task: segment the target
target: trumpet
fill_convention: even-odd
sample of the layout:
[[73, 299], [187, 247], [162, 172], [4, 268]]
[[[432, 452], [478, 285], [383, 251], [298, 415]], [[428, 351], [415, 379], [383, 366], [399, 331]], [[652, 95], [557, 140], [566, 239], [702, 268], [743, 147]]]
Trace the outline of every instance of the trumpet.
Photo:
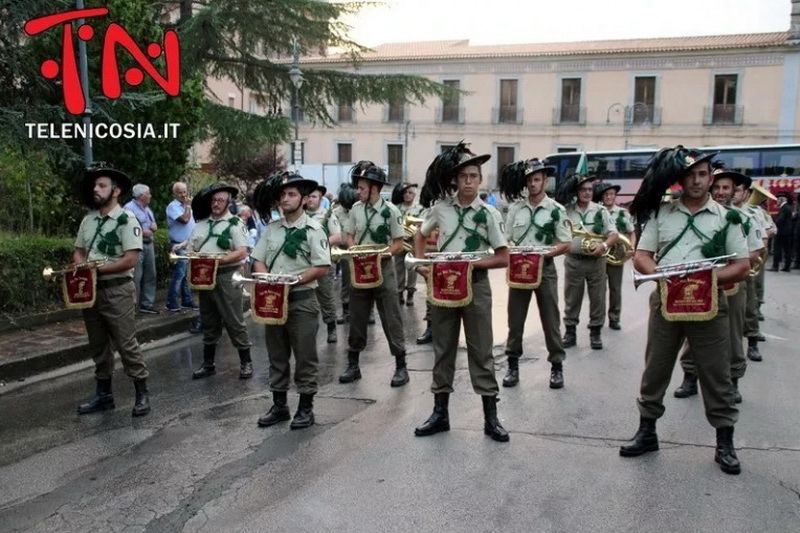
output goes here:
[[204, 253], [196, 252], [190, 252], [183, 255], [179, 255], [174, 253], [170, 253], [169, 258], [169, 262], [173, 264], [179, 261], [189, 260], [194, 258], [215, 259], [220, 259], [226, 256], [228, 253], [220, 252], [208, 252]]
[[54, 276], [85, 269], [96, 269], [108, 262], [108, 259], [101, 259], [97, 260], [86, 261], [79, 263], [67, 265], [55, 270], [48, 266], [43, 269], [42, 276], [45, 281], [50, 281], [56, 277]]
[[300, 276], [295, 275], [264, 273], [255, 272], [251, 273], [252, 278], [248, 278], [244, 276], [239, 272], [235, 272], [231, 278], [233, 283], [239, 285], [246, 283], [254, 283], [252, 284], [262, 283], [292, 285], [298, 284], [301, 280]]
[[651, 274], [640, 274], [634, 270], [633, 275], [634, 287], [638, 289], [639, 285], [645, 282], [674, 277], [679, 277], [698, 272], [723, 267], [729, 259], [735, 258], [737, 254], [729, 254], [701, 260], [677, 263], [666, 265], [656, 267], [656, 271]]
[[331, 261], [335, 263], [341, 260], [356, 256], [377, 255], [384, 257], [390, 257], [389, 246], [372, 244], [368, 244], [366, 245], [359, 245], [353, 246], [347, 249], [343, 249], [339, 247], [335, 247], [331, 248]]
[[404, 260], [405, 269], [412, 269], [418, 266], [428, 266], [436, 263], [459, 262], [475, 262], [490, 256], [494, 253], [489, 250], [478, 252], [442, 252], [426, 253], [424, 259], [416, 258], [408, 254]]
[[510, 246], [508, 249], [510, 254], [537, 255], [545, 255], [553, 251], [557, 247], [551, 246]]

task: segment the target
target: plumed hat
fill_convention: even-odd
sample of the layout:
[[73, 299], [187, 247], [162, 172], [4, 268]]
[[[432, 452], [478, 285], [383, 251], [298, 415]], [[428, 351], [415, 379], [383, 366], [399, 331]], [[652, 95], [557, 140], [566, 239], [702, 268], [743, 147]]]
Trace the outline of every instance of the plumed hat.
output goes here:
[[343, 206], [347, 210], [349, 211], [357, 200], [357, 193], [355, 188], [351, 184], [347, 183], [342, 183], [339, 188], [337, 201], [339, 205]]
[[737, 186], [742, 185], [745, 190], [749, 189], [752, 183], [752, 179], [744, 174], [734, 171], [726, 169], [724, 164], [720, 161], [714, 161], [712, 164], [713, 168], [712, 173], [713, 180], [716, 181], [717, 179], [726, 178], [732, 179], [734, 183], [734, 187]]
[[456, 188], [454, 180], [458, 171], [464, 167], [472, 165], [479, 166], [490, 159], [491, 155], [477, 155], [468, 150], [468, 145], [461, 141], [455, 146], [438, 155], [427, 169], [425, 181], [420, 196], [420, 202], [424, 208], [428, 208], [436, 201], [443, 199], [454, 192]]
[[102, 177], [107, 177], [113, 181], [120, 190], [120, 197], [128, 193], [131, 189], [132, 183], [129, 177], [121, 171], [115, 169], [107, 163], [103, 162], [98, 162], [85, 169], [81, 190], [81, 199], [84, 204], [89, 207], [93, 207], [94, 203], [94, 187], [96, 179]]
[[527, 177], [537, 172], [543, 171], [547, 177], [554, 175], [556, 170], [555, 166], [549, 166], [536, 158], [520, 161], [506, 165], [501, 171], [498, 182], [498, 186], [501, 193], [507, 201], [511, 202], [523, 196], [522, 191], [527, 187]]
[[396, 205], [401, 205], [404, 201], [404, 196], [407, 189], [419, 187], [418, 185], [407, 182], [403, 182], [397, 184], [392, 191], [391, 202]]
[[192, 201], [192, 209], [195, 220], [202, 220], [208, 218], [211, 213], [211, 204], [212, 196], [218, 192], [228, 192], [233, 200], [237, 197], [239, 191], [236, 187], [231, 186], [224, 182], [218, 182], [204, 188], [196, 195]]
[[606, 182], [598, 182], [594, 184], [593, 197], [593, 202], [600, 202], [604, 193], [609, 190], [614, 189], [618, 194], [621, 189], [621, 185], [616, 185]]
[[566, 206], [573, 202], [581, 185], [586, 182], [597, 178], [591, 174], [583, 174], [575, 173], [560, 182], [556, 188], [554, 199], [561, 205]]
[[386, 172], [371, 161], [362, 160], [351, 168], [351, 182], [354, 187], [357, 187], [359, 179], [366, 179], [380, 185], [388, 185], [389, 183]]

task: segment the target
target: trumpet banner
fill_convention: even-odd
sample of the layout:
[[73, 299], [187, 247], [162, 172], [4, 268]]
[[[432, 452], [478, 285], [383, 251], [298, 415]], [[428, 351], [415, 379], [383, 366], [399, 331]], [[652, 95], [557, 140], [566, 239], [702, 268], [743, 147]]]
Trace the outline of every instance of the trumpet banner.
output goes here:
[[195, 290], [213, 290], [216, 285], [216, 280], [218, 265], [218, 259], [208, 258], [189, 258], [189, 264], [188, 279], [190, 287]]
[[661, 279], [659, 281], [662, 315], [666, 321], [705, 321], [713, 319], [718, 314], [718, 287], [716, 269], [711, 269], [692, 273], [685, 276]]
[[507, 283], [509, 287], [519, 289], [535, 289], [539, 287], [541, 283], [543, 270], [545, 259], [543, 255], [539, 254], [529, 254], [513, 253], [509, 255], [509, 265], [507, 271]]
[[270, 325], [284, 325], [287, 321], [288, 317], [289, 285], [257, 282], [254, 285], [251, 298], [251, 315], [254, 322], [259, 324]]
[[381, 286], [383, 282], [382, 267], [381, 261], [382, 257], [378, 254], [370, 254], [368, 255], [354, 255], [348, 258], [348, 261], [351, 274], [351, 283], [354, 288], [361, 289], [369, 289]]
[[735, 295], [739, 292], [741, 284], [739, 283], [734, 283], [728, 284], [723, 285], [724, 293], [726, 297], [730, 297]]
[[427, 294], [428, 300], [433, 306], [452, 308], [468, 306], [473, 300], [472, 281], [473, 264], [467, 261], [454, 261], [452, 262], [433, 262], [427, 282]]
[[62, 294], [66, 309], [80, 309], [89, 308], [94, 305], [96, 298], [97, 272], [95, 268], [89, 268], [65, 273], [62, 279]]

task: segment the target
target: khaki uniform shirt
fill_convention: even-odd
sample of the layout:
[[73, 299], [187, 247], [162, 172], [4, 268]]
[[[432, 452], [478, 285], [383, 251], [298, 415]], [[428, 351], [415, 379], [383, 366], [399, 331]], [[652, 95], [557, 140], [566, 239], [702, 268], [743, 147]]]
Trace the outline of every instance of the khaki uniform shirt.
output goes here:
[[[90, 261], [95, 260], [107, 259], [111, 262], [121, 259], [125, 252], [131, 250], [142, 250], [143, 246], [142, 232], [140, 224], [134, 214], [117, 205], [104, 217], [96, 210], [89, 212], [81, 222], [75, 242], [74, 247], [86, 250], [86, 259]], [[104, 280], [127, 277], [132, 279], [134, 272], [134, 268], [128, 270], [100, 276], [97, 277]]]
[[349, 211], [345, 207], [341, 205], [337, 205], [333, 211], [333, 216], [337, 218], [338, 222], [339, 222], [341, 231], [344, 231], [346, 222], [349, 217]]
[[[210, 217], [196, 223], [189, 240], [189, 245], [192, 251], [206, 253], [226, 253], [232, 251], [241, 246], [248, 247], [248, 233], [246, 225], [237, 216], [226, 214], [221, 219], [214, 220]], [[220, 247], [218, 241], [221, 234], [230, 227], [230, 248], [225, 248]], [[211, 231], [213, 234], [208, 238]], [[235, 221], [235, 225], [230, 224]]]
[[[405, 234], [402, 223], [402, 215], [397, 207], [381, 198], [375, 206], [358, 201], [353, 206], [344, 227], [344, 235], [354, 235], [355, 245], [382, 244], [390, 245], [394, 239], [403, 238]], [[372, 237], [372, 233], [384, 225], [388, 226], [388, 242], [376, 242]], [[367, 231], [369, 227], [372, 232]]]
[[771, 232], [776, 232], [776, 226], [772, 217], [768, 214], [766, 210], [759, 206], [755, 208], [757, 211], [762, 221], [762, 226], [764, 230], [765, 237]]
[[[550, 197], [545, 196], [537, 206], [533, 207], [527, 198], [520, 199], [510, 205], [506, 219], [506, 230], [505, 235], [510, 242], [517, 246], [546, 246], [560, 243], [571, 242], [572, 237], [567, 220], [566, 209]], [[555, 225], [555, 232], [553, 242], [549, 244], [536, 236], [540, 232], [536, 226], [541, 227], [548, 223], [552, 222], [552, 213], [555, 208], [561, 213]]]
[[417, 217], [421, 217], [420, 213], [424, 210], [421, 205], [417, 203], [414, 203], [410, 206], [406, 206], [405, 204], [401, 204], [397, 206], [402, 215], [407, 215]]
[[[310, 218], [306, 213], [291, 224], [284, 218], [271, 222], [265, 229], [252, 253], [251, 257], [264, 264], [272, 274], [300, 275], [311, 266], [330, 266], [330, 253], [327, 236], [323, 230], [320, 223]], [[294, 230], [306, 228], [306, 238], [300, 245], [295, 258], [291, 258], [283, 249], [287, 235]], [[314, 289], [319, 284], [315, 280], [292, 289], [297, 290]]]
[[[764, 248], [763, 240], [764, 236], [763, 229], [761, 225], [761, 222], [754, 217], [752, 212], [745, 206], [741, 208], [734, 206], [729, 207], [740, 212], [745, 222], [743, 226], [745, 230], [746, 237], [748, 248], [750, 252], [760, 250]], [[746, 226], [747, 226], [749, 223], [749, 233]]]
[[[439, 228], [439, 234], [437, 246], [439, 252], [460, 252], [465, 251], [467, 238], [474, 234], [459, 226], [459, 213], [463, 214], [463, 225], [470, 230], [475, 230], [479, 236], [478, 248], [473, 251], [482, 251], [507, 247], [508, 243], [505, 234], [501, 215], [497, 209], [485, 203], [478, 197], [467, 207], [460, 206], [456, 197], [452, 196], [440, 201], [430, 208], [420, 229], [423, 236], [427, 238], [435, 228]], [[481, 212], [486, 212], [486, 222], [477, 222], [473, 219]]]
[[[329, 237], [332, 237], [341, 234], [342, 228], [339, 220], [334, 211], [329, 217], [326, 224], [327, 228], [323, 228]], [[321, 208], [315, 211], [306, 211], [307, 216], [313, 220], [317, 221], [321, 225], [325, 222], [325, 218], [329, 211]]]
[[615, 205], [609, 210], [606, 208], [609, 213], [613, 222], [619, 233], [626, 235], [634, 233], [635, 229], [633, 223], [630, 213], [625, 209], [619, 206]]
[[[637, 249], [656, 253], [657, 262], [664, 265], [690, 261], [698, 261], [707, 259], [702, 253], [701, 249], [715, 234], [725, 226], [726, 209], [709, 197], [705, 205], [698, 210], [694, 217], [694, 226], [707, 237], [702, 238], [689, 228], [662, 258], [661, 253], [669, 244], [679, 237], [689, 221], [691, 213], [681, 200], [662, 205], [656, 217], [650, 219], [645, 225]], [[736, 254], [735, 259], [746, 259], [750, 256], [742, 225], [733, 224], [728, 228], [725, 246], [725, 254]]]
[[600, 212], [602, 220], [602, 230], [599, 234], [603, 236], [618, 232], [609, 212], [602, 205], [590, 201], [585, 212], [579, 210], [577, 204], [573, 204], [566, 208], [567, 214], [576, 229], [584, 230], [593, 233], [598, 233], [592, 230], [598, 212]]

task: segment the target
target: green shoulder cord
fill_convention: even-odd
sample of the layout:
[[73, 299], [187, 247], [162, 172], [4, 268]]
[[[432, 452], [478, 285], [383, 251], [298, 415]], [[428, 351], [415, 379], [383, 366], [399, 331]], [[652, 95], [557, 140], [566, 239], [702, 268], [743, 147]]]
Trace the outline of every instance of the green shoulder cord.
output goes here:
[[103, 225], [110, 217], [105, 217], [98, 228], [89, 250], [99, 235], [100, 238], [97, 247], [98, 251], [108, 256], [114, 256], [116, 251], [117, 246], [121, 246], [121, 241], [117, 233], [118, 227], [128, 224], [128, 216], [125, 212], [117, 216], [115, 228], [109, 231], [104, 234], [100, 235], [100, 231]]
[[[603, 225], [602, 209], [596, 212], [591, 229], [591, 233], [598, 234], [598, 235], [602, 234], [604, 223]], [[587, 221], [585, 215], [579, 211], [576, 206], [576, 211], [580, 217], [583, 227], [586, 228]]]
[[275, 262], [281, 253], [294, 260], [297, 259], [298, 254], [310, 265], [311, 263], [309, 255], [301, 246], [307, 239], [307, 225], [300, 228], [286, 228], [286, 234], [282, 246], [273, 257], [269, 265], [269, 270], [271, 273]]
[[217, 237], [217, 246], [224, 250], [231, 250], [231, 228], [238, 225], [240, 219], [234, 216], [228, 219], [229, 225], [219, 234], [215, 234], [213, 230], [220, 223], [226, 221], [223, 219], [213, 221], [209, 220], [209, 232], [197, 251], [198, 253], [206, 243], [213, 237]]
[[620, 209], [616, 221], [616, 227], [619, 233], [623, 234], [627, 233], [627, 226], [625, 214], [624, 210]]
[[715, 233], [709, 242], [702, 247], [701, 251], [705, 257], [710, 258], [725, 255], [726, 249], [726, 241], [729, 228], [732, 224], [739, 225], [743, 224], [741, 213], [734, 209], [729, 209], [725, 216], [726, 222], [725, 226]]
[[517, 241], [518, 244], [522, 242], [532, 228], [536, 228], [535, 238], [538, 240], [543, 242], [547, 245], [551, 245], [554, 241], [556, 225], [561, 219], [559, 208], [552, 208], [550, 221], [541, 226], [535, 223], [535, 216], [539, 209], [544, 209], [540, 206], [531, 212], [530, 219], [530, 224], [523, 234]]
[[375, 244], [388, 244], [390, 232], [388, 222], [388, 220], [391, 216], [391, 211], [387, 205], [380, 213], [384, 220], [383, 223], [374, 230], [371, 227], [371, 222], [374, 216], [378, 212], [374, 208], [372, 213], [368, 214], [368, 204], [364, 203], [364, 207], [366, 220], [367, 219], [365, 231], [362, 234], [357, 244], [362, 244], [368, 233]]
[[477, 251], [482, 242], [489, 245], [489, 240], [477, 231], [477, 227], [481, 224], [487, 227], [488, 233], [488, 211], [483, 206], [473, 215], [472, 220], [476, 227], [474, 228], [467, 228], [464, 224], [465, 218], [470, 208], [463, 209], [458, 205], [455, 206], [458, 217], [458, 226], [441, 248], [443, 251], [449, 245], [458, 233], [460, 229], [464, 229], [469, 235], [465, 240], [465, 246], [462, 252], [472, 252]]

